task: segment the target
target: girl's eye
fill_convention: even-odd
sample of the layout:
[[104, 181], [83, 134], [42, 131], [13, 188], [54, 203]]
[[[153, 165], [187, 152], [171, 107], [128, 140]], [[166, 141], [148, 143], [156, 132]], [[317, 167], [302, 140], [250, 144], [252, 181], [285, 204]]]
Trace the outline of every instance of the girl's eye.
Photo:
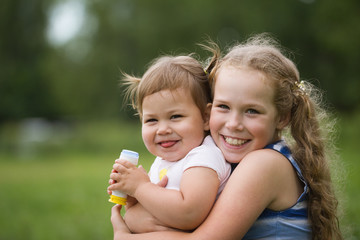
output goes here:
[[176, 115], [173, 115], [169, 118], [172, 119], [177, 119], [182, 117], [182, 115], [178, 114], [174, 114]]
[[250, 114], [258, 114], [259, 112], [257, 110], [253, 109], [248, 109], [246, 112]]
[[225, 109], [227, 110], [230, 109], [227, 105], [223, 104], [221, 104], [217, 105], [218, 108]]

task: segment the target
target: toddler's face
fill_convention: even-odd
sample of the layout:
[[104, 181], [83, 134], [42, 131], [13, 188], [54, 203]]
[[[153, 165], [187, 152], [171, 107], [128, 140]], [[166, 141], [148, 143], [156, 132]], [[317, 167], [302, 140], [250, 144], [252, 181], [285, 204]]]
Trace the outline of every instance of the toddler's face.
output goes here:
[[239, 69], [229, 66], [224, 66], [217, 75], [213, 103], [211, 111], [210, 124], [211, 134], [216, 144], [222, 151], [226, 160], [233, 163], [240, 162], [245, 155], [251, 151], [263, 148], [266, 145], [279, 139], [278, 132], [279, 123], [278, 116], [274, 103], [274, 91], [265, 75], [258, 71], [247, 68]]
[[145, 97], [143, 101], [142, 124], [142, 134], [143, 140], [147, 148], [153, 155], [162, 157], [164, 159], [170, 161], [177, 161], [186, 156], [189, 151], [202, 143], [204, 136], [204, 131], [209, 130], [208, 121], [204, 120], [200, 111], [193, 99], [189, 91], [182, 88], [171, 91], [169, 90], [163, 90]]

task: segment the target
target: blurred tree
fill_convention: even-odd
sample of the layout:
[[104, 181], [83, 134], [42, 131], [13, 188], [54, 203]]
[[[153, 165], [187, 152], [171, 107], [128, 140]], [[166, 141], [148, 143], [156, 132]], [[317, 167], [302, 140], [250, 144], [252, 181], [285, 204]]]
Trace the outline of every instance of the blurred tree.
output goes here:
[[[223, 48], [237, 41], [242, 41], [253, 33], [270, 32], [281, 41], [281, 44], [292, 51], [303, 79], [311, 80], [325, 90], [326, 96], [334, 106], [342, 110], [351, 110], [360, 106], [360, 97], [357, 91], [360, 87], [357, 75], [357, 67], [359, 60], [360, 17], [359, 0], [338, 1], [332, 0], [272, 0], [237, 1], [233, 0], [197, 0], [170, 1], [156, 0], [149, 1], [133, 0], [109, 0], [105, 1], [57, 0], [48, 1], [42, 0], [5, 0], [0, 11], [0, 48], [1, 52], [0, 61], [0, 119], [14, 119], [22, 117], [37, 116], [51, 117], [57, 116], [108, 117], [123, 115], [121, 91], [119, 87], [120, 70], [140, 76], [150, 61], [161, 54], [177, 54], [195, 52], [203, 59], [209, 56], [195, 44], [203, 42], [209, 37], [219, 43]], [[76, 2], [84, 7], [85, 11], [83, 24], [75, 37], [60, 45], [50, 46], [44, 37], [48, 24], [50, 11], [55, 4], [62, 4], [69, 2]]]
[[89, 5], [89, 9], [98, 20], [98, 31], [93, 40], [93, 45], [97, 46], [92, 53], [95, 59], [105, 59], [102, 54], [105, 54], [110, 67], [108, 73], [114, 68], [114, 62], [123, 70], [141, 75], [150, 60], [162, 53], [186, 53], [196, 51], [204, 58], [204, 53], [196, 45], [208, 36], [224, 47], [234, 42], [243, 40], [253, 33], [269, 32], [279, 39], [283, 45], [292, 51], [303, 78], [309, 79], [324, 89], [326, 96], [333, 105], [343, 110], [356, 108], [360, 103], [360, 97], [355, 91], [360, 87], [356, 77], [357, 63], [360, 59], [357, 51], [360, 45], [357, 41], [360, 33], [359, 24], [359, 3], [355, 0], [350, 0], [345, 2], [317, 0], [302, 0], [294, 1], [280, 0], [266, 1], [202, 0], [197, 1], [185, 0], [180, 2], [156, 0], [151, 1], [127, 0], [114, 1], [109, 1], [109, 5], [96, 1]]
[[43, 60], [47, 50], [47, 46], [44, 37], [44, 31], [46, 24], [46, 19], [44, 11], [48, 1], [38, 0], [31, 1], [23, 0], [6, 0], [1, 3], [0, 14], [1, 19], [0, 22], [0, 90], [0, 122], [6, 120], [12, 120], [27, 117], [37, 116], [44, 117], [52, 117], [56, 115], [56, 106], [53, 101], [49, 83], [42, 73]]
[[315, 2], [309, 21], [309, 31], [314, 40], [316, 47], [312, 52], [307, 53], [313, 65], [309, 66], [321, 81], [323, 89], [327, 90], [330, 101], [341, 111], [347, 111], [355, 109], [360, 109], [360, 97], [359, 93], [360, 87], [360, 82], [358, 72], [360, 56], [360, 1], [356, 0], [349, 0], [340, 2], [335, 0], [319, 0]]

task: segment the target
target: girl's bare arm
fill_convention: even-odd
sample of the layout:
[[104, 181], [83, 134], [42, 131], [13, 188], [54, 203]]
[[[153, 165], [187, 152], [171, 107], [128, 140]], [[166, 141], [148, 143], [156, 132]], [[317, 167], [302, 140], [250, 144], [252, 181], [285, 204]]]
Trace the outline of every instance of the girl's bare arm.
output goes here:
[[220, 181], [219, 180], [217, 174], [214, 170], [204, 167], [193, 167], [186, 170], [183, 174], [181, 182], [180, 191], [163, 188], [151, 183], [147, 175], [140, 171], [133, 164], [126, 162], [120, 162], [120, 164], [115, 164], [114, 168], [118, 173], [111, 174], [111, 178], [117, 182], [109, 187], [109, 190], [121, 190], [136, 198], [146, 210], [153, 214], [155, 218], [164, 223], [168, 226], [184, 230], [190, 230], [196, 228], [206, 218], [212, 207], [215, 200]]
[[114, 226], [114, 239], [180, 239], [209, 240], [214, 239], [241, 239], [246, 233], [257, 218], [265, 208], [274, 206], [287, 208], [294, 200], [293, 196], [290, 201], [284, 200], [284, 196], [290, 196], [282, 190], [296, 188], [295, 186], [287, 187], [288, 184], [293, 185], [291, 178], [294, 173], [291, 165], [288, 161], [269, 151], [258, 151], [260, 152], [250, 154], [243, 159], [231, 176], [223, 191], [206, 220], [193, 232], [189, 233], [185, 232], [160, 232], [144, 234], [129, 234], [117, 214], [117, 209], [113, 209], [112, 221]]

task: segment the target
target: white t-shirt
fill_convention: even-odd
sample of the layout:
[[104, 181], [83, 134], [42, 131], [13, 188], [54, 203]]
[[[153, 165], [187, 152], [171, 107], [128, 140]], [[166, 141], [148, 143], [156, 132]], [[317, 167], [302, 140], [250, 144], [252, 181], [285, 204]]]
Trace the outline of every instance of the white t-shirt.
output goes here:
[[174, 162], [170, 162], [163, 159], [159, 157], [156, 158], [150, 169], [149, 173], [150, 179], [152, 183], [158, 183], [164, 174], [168, 176], [168, 182], [166, 188], [171, 189], [180, 190], [180, 184], [183, 172], [192, 167], [207, 167], [214, 170], [217, 174], [220, 181], [217, 198], [224, 187], [226, 182], [230, 175], [231, 171], [231, 167], [229, 163], [227, 163], [221, 151], [215, 144], [211, 136], [206, 136], [206, 137], [201, 145], [193, 149], [182, 159], [178, 161]]

